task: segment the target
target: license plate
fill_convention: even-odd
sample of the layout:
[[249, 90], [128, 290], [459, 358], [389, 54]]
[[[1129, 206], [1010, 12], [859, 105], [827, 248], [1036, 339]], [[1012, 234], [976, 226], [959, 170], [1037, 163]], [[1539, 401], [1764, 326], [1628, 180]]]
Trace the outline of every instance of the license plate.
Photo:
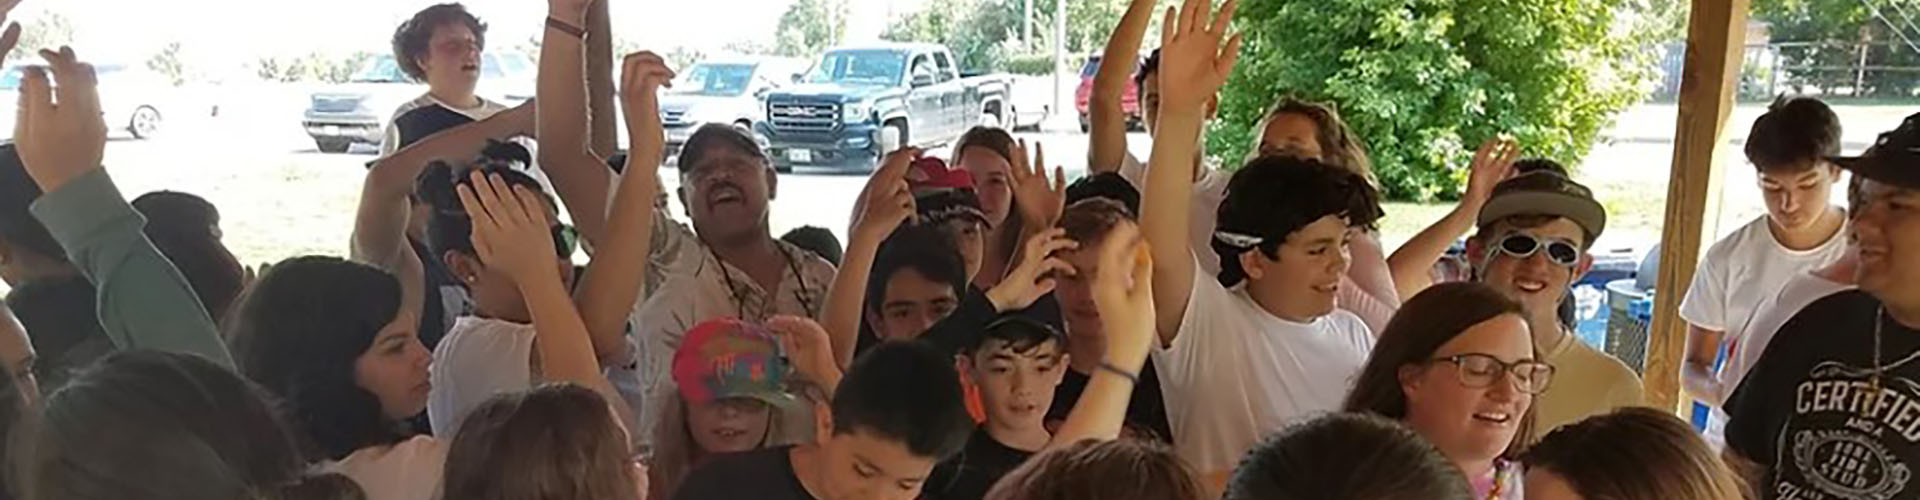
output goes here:
[[341, 128], [338, 126], [329, 125], [324, 127], [324, 134], [330, 136], [337, 136], [341, 134]]
[[789, 160], [796, 163], [811, 163], [813, 160], [812, 155], [813, 151], [806, 149], [788, 149], [786, 155]]

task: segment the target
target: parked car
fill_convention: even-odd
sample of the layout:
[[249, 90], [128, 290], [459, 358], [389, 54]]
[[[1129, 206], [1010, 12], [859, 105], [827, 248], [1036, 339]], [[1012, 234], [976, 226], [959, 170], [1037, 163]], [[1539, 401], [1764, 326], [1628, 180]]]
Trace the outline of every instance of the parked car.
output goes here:
[[[1102, 55], [1094, 55], [1089, 58], [1082, 71], [1080, 83], [1076, 90], [1075, 99], [1081, 132], [1090, 132], [1090, 118], [1089, 103], [1095, 77], [1102, 59]], [[1122, 97], [1122, 109], [1129, 121], [1129, 128], [1139, 128], [1143, 122], [1142, 113], [1139, 103], [1139, 89], [1135, 80], [1129, 77], [1126, 90]], [[1136, 58], [1134, 67], [1136, 72], [1140, 66], [1144, 64], [1144, 57]]]
[[833, 48], [823, 54], [810, 72], [796, 85], [767, 94], [766, 119], [754, 125], [755, 131], [766, 138], [777, 170], [785, 172], [798, 165], [871, 170], [883, 154], [907, 145], [929, 147], [949, 143], [974, 125], [1006, 126], [1012, 114], [1007, 102], [1011, 89], [1010, 76], [961, 74], [947, 48], [932, 44], [883, 43]]
[[[419, 97], [428, 90], [424, 82], [415, 82], [402, 71], [392, 55], [379, 55], [368, 60], [346, 83], [329, 85], [312, 94], [303, 121], [304, 128], [322, 153], [345, 153], [355, 144], [379, 145], [385, 137], [385, 130], [395, 111], [403, 104]], [[524, 102], [533, 96], [537, 67], [529, 56], [518, 53], [487, 53], [482, 55], [481, 76], [477, 89], [483, 98], [511, 106]]]
[[[110, 130], [123, 131], [138, 139], [151, 139], [162, 132], [168, 113], [185, 110], [187, 106], [182, 105], [182, 95], [169, 78], [142, 65], [110, 63], [95, 65], [95, 71], [100, 90], [102, 111]], [[0, 98], [0, 131], [10, 135], [17, 118], [18, 99], [12, 96]], [[24, 66], [8, 67], [0, 78], [0, 92], [17, 93], [24, 74]]]
[[809, 62], [803, 59], [764, 57], [723, 57], [704, 60], [683, 71], [678, 80], [661, 98], [662, 120], [668, 136], [668, 152], [670, 156], [676, 155], [689, 136], [703, 124], [728, 124], [748, 131], [765, 116], [764, 97], [773, 90], [788, 84], [807, 70]]

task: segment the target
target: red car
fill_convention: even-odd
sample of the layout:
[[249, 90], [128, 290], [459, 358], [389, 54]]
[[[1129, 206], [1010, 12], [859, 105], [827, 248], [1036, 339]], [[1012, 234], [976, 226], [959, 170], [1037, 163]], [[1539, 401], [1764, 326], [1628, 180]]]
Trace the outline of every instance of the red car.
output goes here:
[[[1089, 101], [1095, 76], [1101, 61], [1101, 55], [1092, 55], [1088, 60], [1082, 70], [1081, 82], [1076, 90], [1075, 101], [1079, 117], [1080, 129], [1084, 132], [1090, 131]], [[1125, 93], [1122, 98], [1122, 109], [1128, 117], [1130, 130], [1139, 128], [1142, 122], [1142, 116], [1139, 104], [1139, 90], [1136, 81], [1129, 77]], [[1135, 65], [1136, 71], [1144, 62], [1144, 58], [1136, 58]]]

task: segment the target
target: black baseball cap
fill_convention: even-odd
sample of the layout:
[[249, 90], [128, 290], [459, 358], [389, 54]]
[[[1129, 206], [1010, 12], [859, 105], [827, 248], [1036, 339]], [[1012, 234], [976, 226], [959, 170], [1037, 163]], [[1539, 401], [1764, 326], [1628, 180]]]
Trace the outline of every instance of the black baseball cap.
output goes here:
[[1606, 214], [1604, 208], [1594, 197], [1590, 189], [1551, 169], [1541, 169], [1515, 176], [1497, 184], [1489, 200], [1479, 213], [1477, 223], [1482, 227], [1508, 217], [1528, 215], [1543, 215], [1563, 217], [1572, 221], [1586, 232], [1589, 239], [1597, 239], [1606, 227]]
[[677, 167], [681, 174], [687, 174], [699, 165], [712, 148], [731, 148], [739, 152], [764, 162], [768, 161], [768, 157], [751, 135], [731, 125], [723, 124], [706, 124], [697, 129], [687, 140], [681, 149]]
[[1920, 112], [1906, 117], [1898, 128], [1880, 135], [1874, 144], [1861, 155], [1850, 157], [1839, 156], [1828, 158], [1835, 164], [1865, 178], [1909, 189], [1920, 189]]

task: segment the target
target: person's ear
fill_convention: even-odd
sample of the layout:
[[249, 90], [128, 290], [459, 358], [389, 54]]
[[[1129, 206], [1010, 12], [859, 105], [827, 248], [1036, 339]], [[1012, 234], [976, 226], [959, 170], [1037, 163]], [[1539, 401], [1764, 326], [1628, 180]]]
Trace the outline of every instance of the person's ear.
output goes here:
[[1070, 370], [1071, 357], [1070, 353], [1062, 352], [1056, 362], [1056, 367], [1051, 377], [1050, 385], [1056, 387], [1063, 383], [1066, 372]]
[[1590, 254], [1583, 252], [1579, 261], [1573, 270], [1574, 272], [1569, 282], [1577, 282], [1586, 276], [1591, 269], [1593, 264], [1593, 259]]
[[1265, 268], [1270, 261], [1258, 247], [1255, 247], [1239, 254], [1239, 259], [1244, 273], [1249, 280], [1260, 279], [1264, 279]]
[[1210, 121], [1218, 117], [1219, 97], [1217, 94], [1208, 100], [1206, 107], [1206, 119]]
[[971, 357], [966, 353], [954, 355], [954, 366], [957, 372], [961, 373], [970, 378], [973, 373], [972, 367], [973, 365]]
[[768, 200], [773, 200], [777, 198], [778, 184], [778, 172], [769, 166], [764, 172], [768, 189]]
[[812, 398], [807, 398], [813, 411], [815, 426], [815, 436], [814, 443], [824, 443], [832, 438], [834, 426], [834, 422], [830, 404], [823, 401], [813, 401]]
[[1413, 394], [1416, 394], [1422, 383], [1422, 378], [1425, 370], [1423, 366], [1409, 365], [1404, 365], [1397, 369], [1396, 375], [1398, 383], [1403, 394], [1407, 399], [1411, 399]]
[[456, 280], [469, 286], [477, 282], [484, 269], [483, 265], [476, 258], [454, 250], [448, 250], [443, 255], [443, 262], [454, 275]]
[[688, 201], [687, 188], [684, 182], [675, 190], [676, 197], [681, 206], [684, 213], [691, 217], [692, 211]]
[[1478, 272], [1485, 261], [1489, 248], [1476, 236], [1467, 238], [1465, 245], [1465, 255], [1468, 260], [1469, 266]]

